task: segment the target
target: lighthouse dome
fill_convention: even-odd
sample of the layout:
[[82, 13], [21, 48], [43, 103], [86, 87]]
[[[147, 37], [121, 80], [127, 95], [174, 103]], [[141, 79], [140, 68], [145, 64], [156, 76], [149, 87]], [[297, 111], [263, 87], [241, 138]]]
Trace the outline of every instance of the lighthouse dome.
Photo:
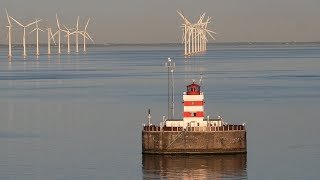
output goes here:
[[200, 95], [200, 85], [196, 84], [193, 82], [193, 83], [187, 86], [187, 95]]

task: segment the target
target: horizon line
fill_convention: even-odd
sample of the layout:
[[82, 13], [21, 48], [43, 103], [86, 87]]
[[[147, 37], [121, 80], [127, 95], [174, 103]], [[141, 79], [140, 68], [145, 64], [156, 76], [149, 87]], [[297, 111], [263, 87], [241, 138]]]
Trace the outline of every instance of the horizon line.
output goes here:
[[[248, 42], [242, 41], [244, 42], [216, 42], [206, 43], [211, 45], [218, 44], [216, 45], [223, 44], [320, 44], [320, 41], [273, 41], [264, 41]], [[119, 45], [170, 45], [182, 45], [184, 44], [175, 42], [159, 43], [145, 43], [141, 42], [143, 43], [102, 43], [88, 44], [85, 45], [89, 46], [100, 46]], [[30, 44], [25, 44], [28, 46], [36, 46], [36, 43], [28, 43]], [[12, 46], [22, 46], [22, 44], [12, 43]], [[39, 46], [46, 46], [49, 44], [45, 43], [39, 43]], [[8, 44], [0, 44], [0, 46], [8, 46]], [[72, 42], [71, 46], [75, 46], [77, 44], [73, 43]], [[67, 46], [67, 44], [63, 43], [60, 44], [63, 45]], [[59, 45], [51, 44], [51, 46], [57, 46]], [[81, 45], [79, 42], [79, 46], [82, 45], [84, 44], [82, 43]]]

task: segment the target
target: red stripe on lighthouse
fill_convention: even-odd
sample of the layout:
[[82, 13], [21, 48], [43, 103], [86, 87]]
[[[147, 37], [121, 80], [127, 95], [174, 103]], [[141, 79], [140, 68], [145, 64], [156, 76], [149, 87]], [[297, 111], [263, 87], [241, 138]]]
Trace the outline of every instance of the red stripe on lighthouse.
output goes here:
[[184, 112], [184, 117], [204, 117], [204, 112]]
[[184, 101], [184, 106], [203, 106], [204, 104], [204, 102], [202, 101]]

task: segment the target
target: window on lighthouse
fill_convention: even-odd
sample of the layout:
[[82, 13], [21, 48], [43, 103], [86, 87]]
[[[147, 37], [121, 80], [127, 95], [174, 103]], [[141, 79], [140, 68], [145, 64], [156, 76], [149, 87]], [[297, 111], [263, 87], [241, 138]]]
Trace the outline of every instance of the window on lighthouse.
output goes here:
[[192, 117], [196, 117], [196, 112], [194, 112], [192, 113], [191, 114]]

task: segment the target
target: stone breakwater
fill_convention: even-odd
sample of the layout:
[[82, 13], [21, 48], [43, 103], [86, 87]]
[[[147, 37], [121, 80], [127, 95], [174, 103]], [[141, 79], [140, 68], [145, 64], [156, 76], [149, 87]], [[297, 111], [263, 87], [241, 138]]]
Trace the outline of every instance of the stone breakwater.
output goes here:
[[237, 130], [215, 131], [188, 131], [184, 130], [180, 131], [155, 131], [145, 128], [142, 132], [142, 153], [147, 154], [226, 154], [245, 153], [247, 152], [246, 133], [245, 129]]

